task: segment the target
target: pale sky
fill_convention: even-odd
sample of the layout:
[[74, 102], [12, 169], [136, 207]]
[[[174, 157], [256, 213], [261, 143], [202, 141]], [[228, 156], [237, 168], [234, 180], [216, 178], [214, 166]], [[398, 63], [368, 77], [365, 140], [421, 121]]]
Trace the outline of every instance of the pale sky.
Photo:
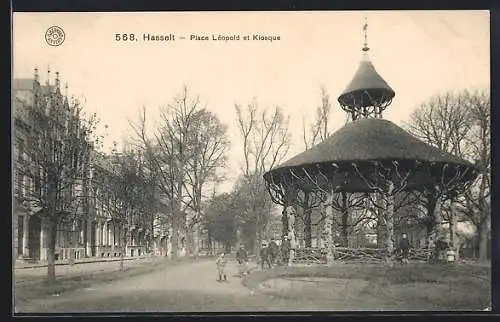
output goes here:
[[[13, 74], [15, 78], [32, 78], [34, 66], [38, 67], [41, 81], [46, 81], [48, 65], [53, 79], [55, 71], [59, 71], [62, 84], [68, 82], [70, 95], [85, 99], [87, 112], [98, 112], [102, 125], [109, 125], [107, 145], [114, 141], [121, 142], [128, 129], [128, 118], [136, 118], [142, 105], [146, 106], [152, 119], [157, 119], [159, 107], [168, 103], [181, 91], [183, 84], [187, 84], [191, 92], [199, 95], [202, 102], [228, 126], [232, 145], [229, 155], [230, 177], [235, 178], [242, 160], [241, 142], [236, 125], [235, 103], [246, 105], [255, 97], [263, 107], [280, 106], [291, 118], [292, 146], [288, 158], [303, 151], [302, 134], [302, 115], [312, 121], [320, 99], [320, 85], [324, 86], [331, 96], [334, 121], [330, 130], [335, 131], [344, 124], [345, 117], [336, 100], [355, 73], [362, 55], [364, 17], [368, 18], [368, 34], [369, 56], [377, 71], [396, 92], [395, 100], [382, 116], [401, 126], [416, 106], [436, 93], [452, 90], [490, 88], [489, 11], [394, 11], [360, 12], [309, 11], [305, 12], [225, 12], [139, 13], [13, 13]], [[189, 39], [190, 35], [250, 35], [257, 34], [281, 37], [279, 41], [194, 41], [178, 39], [183, 36]], [[64, 43], [56, 48], [45, 42], [45, 30], [54, 25], [61, 27], [66, 35]], [[176, 35], [174, 42], [142, 42], [143, 33]], [[134, 33], [140, 41], [129, 43], [115, 42], [115, 33]], [[231, 189], [232, 181], [223, 186], [222, 191]]]

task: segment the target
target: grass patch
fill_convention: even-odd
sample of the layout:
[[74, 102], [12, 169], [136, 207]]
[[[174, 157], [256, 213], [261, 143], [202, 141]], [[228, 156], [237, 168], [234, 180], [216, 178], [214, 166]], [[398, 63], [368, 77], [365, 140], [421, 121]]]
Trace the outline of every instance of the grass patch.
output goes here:
[[[338, 298], [337, 293], [342, 292], [349, 301], [359, 302], [361, 307], [371, 305], [376, 308], [396, 309], [400, 308], [415, 309], [446, 309], [450, 310], [465, 309], [480, 309], [490, 305], [491, 299], [491, 268], [485, 265], [465, 264], [452, 264], [436, 265], [415, 263], [408, 265], [396, 265], [392, 267], [381, 265], [338, 264], [330, 267], [324, 266], [296, 267], [279, 267], [264, 271], [258, 271], [248, 276], [243, 282], [245, 286], [257, 290], [264, 281], [273, 279], [286, 280], [303, 277], [332, 278], [331, 282], [326, 280], [313, 286], [309, 283], [294, 282], [296, 288], [277, 291], [267, 289], [266, 293], [273, 293], [273, 295], [297, 299], [318, 301]], [[345, 279], [344, 284], [349, 286], [341, 287], [334, 284], [332, 279]], [[355, 286], [363, 284], [368, 286], [361, 287]], [[356, 284], [355, 280], [363, 280]], [[313, 291], [307, 289], [317, 287]]]
[[487, 266], [464, 264], [435, 265], [427, 264], [396, 265], [392, 267], [381, 265], [340, 264], [328, 267], [324, 266], [296, 267], [278, 267], [264, 271], [258, 271], [248, 276], [244, 283], [247, 286], [251, 288], [265, 280], [280, 277], [323, 277], [352, 279], [350, 278], [363, 279], [369, 281], [381, 282], [384, 281], [389, 284], [428, 283], [439, 283], [460, 281], [462, 283], [469, 281], [483, 280], [489, 283], [491, 278], [491, 268]]

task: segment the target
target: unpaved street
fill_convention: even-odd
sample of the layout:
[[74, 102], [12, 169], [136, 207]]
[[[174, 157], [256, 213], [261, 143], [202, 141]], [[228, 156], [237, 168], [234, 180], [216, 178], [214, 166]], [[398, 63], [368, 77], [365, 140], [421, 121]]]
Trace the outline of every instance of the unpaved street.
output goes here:
[[215, 262], [207, 260], [201, 260], [180, 265], [162, 267], [152, 273], [92, 286], [88, 288], [35, 300], [16, 308], [18, 312], [132, 312], [182, 312], [251, 311], [316, 310], [317, 308], [310, 302], [286, 300], [259, 293], [253, 293], [247, 288], [241, 285], [241, 279], [235, 276], [237, 271], [236, 264], [232, 262], [228, 263], [228, 282], [217, 282]]

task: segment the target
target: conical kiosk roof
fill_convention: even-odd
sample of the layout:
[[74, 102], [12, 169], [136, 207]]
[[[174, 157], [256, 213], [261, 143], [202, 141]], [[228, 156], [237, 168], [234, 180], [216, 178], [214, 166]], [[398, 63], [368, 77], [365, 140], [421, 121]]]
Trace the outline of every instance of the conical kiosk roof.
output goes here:
[[[299, 154], [271, 170], [264, 175], [265, 179], [279, 180], [280, 176], [287, 175], [288, 170], [299, 172], [303, 170], [315, 171], [318, 167], [323, 169], [324, 173], [328, 173], [329, 169], [338, 168], [350, 169], [345, 172], [352, 171], [352, 164], [357, 164], [361, 167], [371, 167], [374, 162], [399, 162], [400, 164], [420, 162], [429, 168], [436, 167], [440, 169], [445, 165], [459, 166], [463, 168], [475, 168], [471, 163], [461, 158], [431, 146], [413, 136], [392, 122], [383, 119], [370, 118], [366, 119], [360, 119], [346, 125], [325, 140], [310, 149]], [[357, 190], [357, 186], [352, 186], [351, 190]], [[468, 181], [471, 177], [463, 178]], [[425, 184], [423, 181], [417, 184]], [[471, 176], [475, 175], [472, 170]]]
[[365, 54], [365, 56], [360, 63], [358, 68], [353, 78], [346, 88], [339, 97], [338, 100], [340, 104], [348, 106], [361, 106], [359, 107], [372, 106], [378, 102], [382, 103], [391, 99], [395, 96], [395, 92], [388, 84], [378, 73], [372, 63]]

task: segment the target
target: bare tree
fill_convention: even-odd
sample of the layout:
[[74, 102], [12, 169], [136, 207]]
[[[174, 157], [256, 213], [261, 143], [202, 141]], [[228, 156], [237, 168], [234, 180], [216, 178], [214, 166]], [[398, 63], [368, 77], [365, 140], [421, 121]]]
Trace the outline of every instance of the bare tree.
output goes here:
[[402, 169], [401, 165], [396, 160], [391, 163], [375, 162], [373, 169], [364, 173], [357, 165], [353, 164], [354, 169], [358, 175], [366, 185], [369, 191], [368, 196], [372, 207], [376, 210], [377, 215], [377, 219], [385, 228], [385, 235], [386, 239], [385, 244], [388, 254], [392, 254], [394, 250], [394, 244], [395, 240], [394, 236], [395, 214], [398, 206], [397, 197], [406, 189], [411, 171]]
[[[208, 183], [216, 184], [224, 179], [221, 171], [226, 166], [227, 152], [230, 143], [227, 134], [227, 126], [221, 123], [217, 116], [203, 108], [194, 115], [193, 126], [194, 130], [189, 132], [191, 139], [187, 146], [189, 156], [186, 163], [186, 172], [187, 180], [184, 187], [190, 201], [189, 208], [194, 212], [194, 216], [190, 220], [187, 230], [191, 231], [197, 225], [203, 221], [202, 202], [208, 197], [206, 189]], [[194, 239], [195, 247], [195, 249], [198, 242]], [[190, 249], [190, 251], [198, 252], [196, 250]]]
[[490, 199], [491, 193], [491, 130], [490, 126], [491, 118], [491, 103], [489, 93], [485, 92], [474, 92], [468, 98], [468, 106], [472, 115], [472, 127], [466, 140], [469, 147], [467, 151], [468, 158], [474, 162], [479, 171], [479, 175], [469, 188], [464, 191], [462, 196], [457, 198], [457, 202], [461, 205], [458, 209], [468, 209], [462, 213], [473, 223], [476, 228], [477, 242], [478, 246], [476, 252], [476, 256], [483, 260], [487, 258], [487, 237], [491, 216], [491, 203]]
[[326, 218], [326, 213], [322, 211], [321, 212], [324, 199], [324, 193], [321, 191], [310, 190], [308, 191], [302, 191], [298, 192], [296, 196], [298, 202], [293, 205], [295, 217], [302, 220], [303, 226], [304, 240], [306, 248], [312, 247], [312, 213], [314, 209], [319, 209], [320, 219], [315, 223], [316, 225], [322, 222]]
[[200, 107], [200, 100], [198, 96], [192, 97], [185, 85], [180, 95], [174, 98], [173, 103], [165, 107], [161, 111], [159, 127], [153, 130], [151, 136], [147, 134], [146, 121], [146, 111], [144, 107], [139, 121], [131, 124], [135, 132], [137, 142], [142, 146], [146, 157], [150, 160], [152, 169], [157, 175], [159, 192], [168, 203], [172, 230], [172, 254], [175, 258], [179, 249], [180, 234], [191, 228], [187, 226], [187, 214], [191, 209], [196, 214], [189, 223], [193, 225], [200, 222], [203, 189], [206, 183], [219, 181], [220, 170], [225, 164], [226, 150], [229, 143], [226, 134], [226, 127], [220, 123], [217, 117], [205, 109]]
[[[316, 110], [316, 117], [312, 124], [310, 124], [306, 131], [305, 118], [303, 118], [303, 142], [306, 150], [323, 141], [330, 135], [329, 122], [330, 121], [331, 105], [330, 98], [324, 86], [320, 86], [321, 98], [321, 103]], [[296, 216], [301, 219], [304, 224], [305, 247], [311, 247], [312, 243], [312, 209], [319, 207], [322, 203], [322, 198], [317, 196], [311, 191], [306, 191], [298, 195], [298, 196], [302, 211], [295, 209]], [[326, 214], [325, 212], [320, 211], [321, 218], [319, 222], [323, 221]]]
[[[317, 107], [315, 120], [306, 131], [305, 121], [303, 123], [303, 140], [306, 150], [327, 139], [330, 135], [331, 102], [328, 94], [324, 86], [320, 87], [321, 95], [321, 104]], [[340, 213], [341, 217], [340, 221], [334, 216], [331, 226], [333, 230], [341, 226], [342, 245], [347, 246], [350, 224], [348, 223], [351, 211], [359, 208], [363, 203], [363, 196], [356, 195], [343, 192], [334, 194], [331, 206]], [[311, 244], [310, 228], [311, 222], [311, 210], [317, 206], [318, 202], [310, 204], [309, 200], [315, 200], [319, 201], [318, 198], [309, 197], [310, 193], [306, 193], [302, 205], [307, 208], [303, 208], [303, 219], [305, 226], [306, 247]], [[352, 228], [363, 221], [363, 218], [357, 218], [353, 224]]]
[[[490, 112], [491, 106], [489, 93], [485, 91], [472, 92], [464, 90], [457, 93], [448, 93], [436, 96], [419, 106], [412, 115], [408, 128], [411, 133], [429, 144], [466, 159], [474, 163], [479, 168], [480, 173], [476, 180], [466, 189], [455, 195], [450, 194], [446, 198], [453, 198], [453, 202], [457, 203], [462, 207], [452, 207], [452, 209], [459, 209], [476, 227], [479, 250], [478, 258], [486, 259], [486, 236], [490, 215], [490, 192], [491, 182], [490, 177], [491, 163], [490, 140], [491, 136], [490, 127]], [[449, 211], [447, 218], [451, 226], [456, 220], [452, 217], [458, 214]]]
[[206, 219], [207, 225], [207, 230], [212, 239], [223, 243], [227, 251], [229, 252], [231, 247], [235, 244], [237, 236], [236, 235], [236, 216], [234, 216], [233, 201], [233, 196], [227, 192], [223, 194], [214, 196], [209, 202]]
[[290, 135], [288, 131], [290, 117], [285, 117], [280, 108], [275, 108], [272, 114], [268, 114], [266, 109], [259, 111], [258, 103], [255, 99], [244, 111], [239, 105], [235, 106], [240, 133], [243, 140], [243, 149], [244, 165], [242, 170], [243, 176], [236, 188], [238, 192], [236, 194], [245, 198], [246, 210], [242, 215], [242, 220], [243, 224], [251, 224], [255, 225], [255, 233], [258, 244], [261, 243], [263, 233], [268, 221], [272, 207], [272, 203], [266, 190], [263, 178], [263, 174], [282, 161], [288, 152], [290, 145]]
[[70, 101], [62, 95], [59, 86], [59, 81], [57, 77], [55, 86], [47, 83], [44, 87], [36, 81], [33, 88], [34, 94], [33, 104], [25, 104], [21, 108], [22, 117], [15, 120], [24, 128], [24, 139], [26, 150], [21, 152], [15, 166], [18, 178], [27, 178], [26, 183], [35, 183], [25, 188], [21, 198], [23, 203], [27, 204], [37, 216], [46, 222], [47, 244], [48, 282], [55, 281], [55, 264], [54, 266], [57, 228], [59, 224], [68, 224], [82, 218], [86, 212], [82, 211], [87, 202], [87, 193], [90, 171], [90, 165], [93, 149], [99, 145], [99, 138], [94, 135], [96, 130], [97, 120], [95, 114], [88, 117], [84, 116], [82, 111], [83, 107], [75, 98]]
[[366, 197], [365, 194], [357, 194], [344, 192], [334, 193], [331, 200], [331, 207], [339, 213], [339, 216], [333, 216], [333, 229], [340, 228], [341, 245], [348, 248], [348, 239], [351, 231], [359, 224], [366, 220], [364, 213], [359, 213], [360, 215], [355, 218], [352, 217], [353, 212], [364, 209]]
[[155, 229], [155, 220], [160, 209], [158, 189], [158, 181], [156, 173], [151, 161], [145, 152], [139, 149], [134, 153], [132, 153], [132, 157], [135, 157], [136, 161], [137, 173], [138, 178], [137, 179], [138, 207], [139, 213], [138, 224], [146, 230], [149, 234], [147, 241], [148, 251], [153, 239], [153, 233]]
[[321, 93], [321, 105], [317, 107], [316, 113], [316, 117], [313, 123], [309, 125], [308, 130], [306, 132], [305, 120], [303, 117], [303, 141], [305, 146], [305, 150], [309, 149], [316, 144], [323, 141], [330, 135], [330, 131], [329, 126], [330, 122], [331, 105], [330, 98], [324, 86], [320, 87]]
[[290, 117], [286, 117], [278, 106], [273, 112], [272, 115], [268, 115], [268, 111], [265, 109], [258, 115], [259, 109], [258, 104], [256, 100], [247, 106], [246, 116], [239, 105], [235, 106], [237, 114], [239, 130], [243, 140], [243, 151], [245, 164], [243, 170], [245, 177], [255, 173], [262, 174], [282, 161], [288, 152], [290, 145], [290, 136], [288, 132]]
[[[156, 204], [151, 198], [146, 188], [147, 184], [143, 177], [141, 160], [139, 154], [135, 151], [124, 148], [124, 150], [120, 152], [113, 150], [112, 155], [107, 156], [102, 155], [98, 162], [95, 162], [93, 180], [94, 192], [98, 201], [98, 207], [102, 208], [102, 213], [108, 214], [106, 219], [111, 221], [113, 225], [114, 236], [118, 236], [120, 248], [120, 269], [124, 271], [124, 257], [131, 238], [131, 228], [136, 225], [146, 227], [150, 227], [149, 219], [149, 211]], [[146, 222], [143, 221], [147, 218]]]

